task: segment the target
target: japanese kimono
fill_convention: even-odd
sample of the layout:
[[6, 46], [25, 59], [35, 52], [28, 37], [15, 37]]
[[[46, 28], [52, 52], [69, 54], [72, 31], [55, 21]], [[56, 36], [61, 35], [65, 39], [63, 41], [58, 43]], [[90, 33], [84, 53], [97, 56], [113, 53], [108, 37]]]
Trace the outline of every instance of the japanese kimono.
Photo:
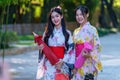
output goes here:
[[[92, 72], [94, 75], [96, 79], [97, 73], [96, 71], [102, 70], [102, 65], [100, 61], [100, 53], [99, 53], [101, 50], [101, 46], [100, 42], [96, 28], [92, 26], [88, 21], [87, 23], [82, 26], [84, 27], [80, 27], [74, 30], [73, 36], [73, 40], [76, 46], [78, 44], [82, 46], [85, 42], [88, 42], [92, 40], [93, 38], [94, 43], [93, 41], [94, 46], [93, 44], [93, 49], [90, 53], [92, 57], [92, 61], [91, 63], [89, 59], [86, 59], [83, 65], [81, 66], [83, 67], [81, 67], [77, 70], [76, 77], [74, 80], [84, 80], [85, 75], [89, 72]], [[78, 54], [77, 52], [76, 57], [77, 58], [81, 53]], [[82, 49], [81, 50], [82, 52]]]
[[[61, 60], [62, 60], [66, 63], [70, 64], [74, 64], [75, 60], [75, 51], [73, 47], [73, 42], [72, 37], [70, 31], [67, 30], [68, 34], [69, 32], [69, 37], [68, 42], [69, 46], [68, 50], [66, 50], [65, 43], [65, 38], [62, 31], [62, 27], [59, 29], [54, 28], [53, 33], [54, 36], [53, 37], [51, 36], [49, 37], [48, 42], [48, 46], [52, 49], [54, 50], [52, 51], [59, 53], [57, 55], [60, 59]], [[44, 70], [42, 71], [44, 71], [43, 78], [45, 80], [55, 80], [56, 69], [54, 65], [53, 66], [47, 58], [45, 58], [43, 68], [44, 66]], [[65, 49], [64, 53], [61, 57], [60, 53], [61, 55], [61, 51], [57, 51], [52, 48], [54, 48], [57, 47], [56, 49], [59, 47], [64, 47]], [[62, 72], [65, 73], [66, 69], [70, 68], [68, 66], [64, 66], [62, 69]], [[39, 54], [39, 64], [41, 61], [43, 60], [41, 60], [44, 54], [40, 55], [42, 54]], [[44, 35], [43, 33], [43, 37], [44, 39]]]

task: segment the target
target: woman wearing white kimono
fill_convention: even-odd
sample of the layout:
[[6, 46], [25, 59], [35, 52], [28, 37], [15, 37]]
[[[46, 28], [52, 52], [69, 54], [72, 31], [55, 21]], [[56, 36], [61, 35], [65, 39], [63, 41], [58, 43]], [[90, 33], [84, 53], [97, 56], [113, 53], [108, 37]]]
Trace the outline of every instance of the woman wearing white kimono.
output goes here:
[[[66, 63], [70, 64], [74, 64], [75, 58], [74, 47], [72, 39], [71, 32], [68, 30], [66, 30], [66, 26], [65, 24], [63, 15], [60, 7], [55, 7], [51, 9], [48, 20], [48, 24], [46, 29], [43, 35], [43, 41], [52, 49], [56, 51], [57, 53], [54, 54], [59, 58], [60, 61], [57, 64], [53, 65], [51, 65], [50, 61], [46, 58], [45, 57], [44, 64], [44, 72], [43, 79], [46, 80], [55, 80], [55, 75], [57, 70], [61, 70], [61, 67], [62, 69], [62, 71], [66, 73], [66, 71], [69, 67], [67, 66], [63, 68], [62, 67], [64, 64], [64, 63], [68, 64]], [[65, 50], [64, 53], [58, 53], [62, 50], [59, 49], [59, 47], [63, 48]], [[42, 59], [43, 56], [41, 56], [45, 54], [41, 53], [39, 56], [39, 63], [41, 58]], [[39, 48], [41, 51], [44, 46], [41, 44], [39, 47]], [[56, 46], [57, 50], [57, 52], [55, 49]]]
[[[85, 75], [88, 73], [92, 73], [94, 75], [94, 79], [90, 79], [91, 80], [97, 80], [98, 71], [102, 70], [102, 66], [100, 60], [100, 53], [99, 53], [101, 49], [101, 45], [100, 42], [96, 28], [91, 25], [87, 19], [89, 16], [88, 8], [86, 6], [82, 6], [82, 5], [78, 7], [77, 7], [75, 11], [76, 15], [76, 20], [79, 24], [79, 27], [78, 28], [74, 30], [73, 36], [73, 40], [75, 44], [76, 48], [76, 59], [78, 59], [78, 57], [81, 53], [82, 55], [85, 59], [85, 61], [83, 65], [81, 67], [77, 68], [76, 79], [73, 80], [89, 80], [89, 79], [85, 79]], [[91, 44], [93, 48], [90, 52], [86, 51], [84, 48], [84, 43], [87, 42], [91, 43]], [[79, 46], [79, 49], [76, 47]], [[80, 60], [79, 62], [81, 62]]]

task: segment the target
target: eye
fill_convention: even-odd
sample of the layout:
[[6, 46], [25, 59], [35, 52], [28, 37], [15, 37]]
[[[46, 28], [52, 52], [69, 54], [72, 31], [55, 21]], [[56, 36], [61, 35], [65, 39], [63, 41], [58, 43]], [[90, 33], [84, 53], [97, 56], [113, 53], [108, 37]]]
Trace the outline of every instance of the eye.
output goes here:
[[58, 13], [56, 16], [57, 17], [59, 17]]
[[78, 16], [78, 14], [75, 15]]
[[82, 13], [79, 13], [79, 15], [82, 15]]
[[51, 19], [55, 18], [53, 17], [55, 16], [51, 16]]

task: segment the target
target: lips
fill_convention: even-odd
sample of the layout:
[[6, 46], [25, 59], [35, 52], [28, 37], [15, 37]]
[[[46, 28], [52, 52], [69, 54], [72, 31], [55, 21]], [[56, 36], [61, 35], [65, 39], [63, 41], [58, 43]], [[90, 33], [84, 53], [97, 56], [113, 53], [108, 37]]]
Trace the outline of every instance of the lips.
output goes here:
[[55, 21], [55, 23], [58, 23], [58, 21]]
[[59, 22], [60, 21], [55, 21], [53, 22], [57, 25]]
[[78, 19], [78, 22], [81, 23], [83, 22], [83, 19]]
[[82, 18], [78, 18], [78, 21], [83, 21], [83, 19]]

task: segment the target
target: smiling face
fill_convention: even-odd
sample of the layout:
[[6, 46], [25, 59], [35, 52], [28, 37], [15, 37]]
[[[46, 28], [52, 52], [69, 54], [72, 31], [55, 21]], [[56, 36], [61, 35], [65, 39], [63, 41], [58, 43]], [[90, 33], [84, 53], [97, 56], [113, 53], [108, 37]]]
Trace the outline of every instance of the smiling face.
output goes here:
[[82, 13], [80, 9], [79, 8], [76, 12], [76, 20], [80, 25], [81, 23], [81, 25], [86, 23], [87, 22], [88, 14]]
[[58, 13], [54, 11], [51, 13], [51, 19], [54, 25], [57, 26], [61, 26], [61, 21], [63, 17], [64, 16], [62, 16]]

